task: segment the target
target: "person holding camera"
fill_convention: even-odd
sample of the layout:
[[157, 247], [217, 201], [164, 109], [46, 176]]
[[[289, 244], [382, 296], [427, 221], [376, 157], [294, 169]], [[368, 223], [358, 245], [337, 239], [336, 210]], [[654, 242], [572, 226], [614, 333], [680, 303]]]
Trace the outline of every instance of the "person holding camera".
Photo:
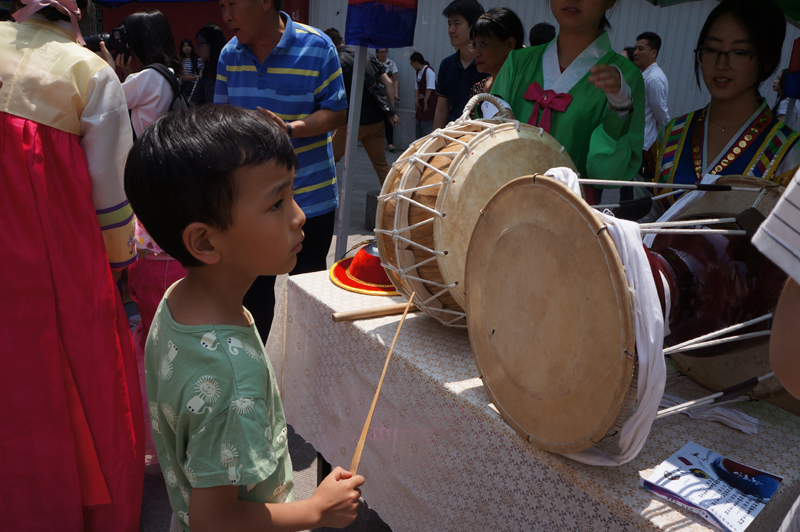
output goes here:
[[84, 46], [77, 22], [90, 6], [89, 1], [16, 0], [14, 21], [0, 22], [0, 110], [0, 249], [0, 336], [3, 340], [0, 394], [6, 407], [0, 414], [0, 453], [5, 481], [0, 484], [0, 527], [4, 530], [34, 530], [139, 531], [144, 472], [142, 407], [137, 371], [127, 318], [115, 282], [123, 268], [135, 260], [133, 214], [122, 187], [125, 158], [133, 143], [124, 92], [112, 68]]
[[[101, 53], [112, 68], [117, 67], [123, 72], [123, 88], [131, 115], [131, 121], [137, 139], [153, 121], [168, 112], [175, 98], [179, 96], [172, 89], [170, 80], [157, 70], [148, 66], [155, 64], [161, 64], [168, 68], [176, 79], [180, 80], [184, 74], [183, 65], [175, 50], [174, 38], [168, 19], [159, 10], [147, 10], [126, 16], [122, 22], [126, 43], [130, 50], [129, 54], [118, 53], [114, 57], [108, 50], [104, 41], [100, 43]], [[131, 66], [132, 60], [145, 68], [133, 74]]]

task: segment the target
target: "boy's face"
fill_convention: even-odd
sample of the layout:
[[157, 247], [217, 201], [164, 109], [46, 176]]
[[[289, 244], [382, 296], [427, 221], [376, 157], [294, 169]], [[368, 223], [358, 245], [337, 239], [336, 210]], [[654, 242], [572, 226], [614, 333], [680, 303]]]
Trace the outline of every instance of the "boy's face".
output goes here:
[[221, 255], [232, 270], [249, 276], [268, 275], [279, 275], [291, 271], [296, 264], [297, 254], [302, 248], [303, 233], [302, 227], [305, 222], [305, 215], [293, 199], [292, 190], [294, 172], [271, 161], [258, 166], [238, 168], [235, 172], [237, 195], [233, 208], [231, 225], [223, 234], [219, 244]]
[[448, 24], [448, 34], [451, 44], [454, 48], [458, 48], [468, 45], [470, 42], [469, 36], [470, 32], [470, 26], [466, 18], [460, 15], [453, 15], [447, 18]]

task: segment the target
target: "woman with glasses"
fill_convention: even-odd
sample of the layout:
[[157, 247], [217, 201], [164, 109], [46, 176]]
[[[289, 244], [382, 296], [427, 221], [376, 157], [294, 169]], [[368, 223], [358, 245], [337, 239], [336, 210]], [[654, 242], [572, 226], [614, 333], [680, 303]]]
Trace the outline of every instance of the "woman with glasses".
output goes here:
[[[695, 69], [698, 85], [701, 77], [711, 96], [709, 106], [674, 119], [664, 127], [648, 153], [647, 177], [660, 182], [690, 184], [701, 180], [705, 174], [751, 175], [786, 185], [800, 163], [800, 147], [797, 133], [777, 119], [759, 92], [759, 86], [773, 74], [780, 61], [786, 21], [781, 10], [772, 0], [765, 0], [755, 3], [750, 0], [725, 0], [710, 13], [700, 33], [695, 54]], [[677, 200], [677, 195], [668, 198], [669, 206]]]
[[[606, 30], [610, 26], [606, 14], [618, 0], [550, 0], [550, 8], [559, 26], [559, 35], [547, 44], [511, 51], [492, 84], [491, 92], [509, 103], [517, 119], [543, 128], [563, 145], [583, 178], [598, 179], [632, 180], [641, 166], [644, 125], [644, 83], [640, 70], [613, 50]], [[601, 190], [584, 186], [584, 194], [590, 205], [599, 203]]]

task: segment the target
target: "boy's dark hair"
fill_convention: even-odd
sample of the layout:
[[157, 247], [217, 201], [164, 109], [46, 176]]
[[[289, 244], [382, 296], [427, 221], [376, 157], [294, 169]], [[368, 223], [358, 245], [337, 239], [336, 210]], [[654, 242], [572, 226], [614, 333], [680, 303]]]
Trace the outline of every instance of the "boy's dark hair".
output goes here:
[[659, 52], [662, 44], [662, 40], [659, 35], [653, 32], [648, 31], [641, 34], [637, 36], [637, 42], [640, 40], [646, 40], [650, 48]]
[[430, 65], [430, 63], [425, 60], [423, 55], [419, 52], [415, 52], [410, 55], [409, 60], [413, 62], [420, 63], [418, 64]]
[[524, 29], [522, 23], [519, 18], [512, 10], [501, 7], [491, 9], [478, 17], [477, 21], [472, 26], [470, 32], [470, 39], [477, 37], [493, 37], [503, 42], [510, 38], [514, 38], [515, 42], [515, 49], [521, 49], [524, 44]]
[[337, 29], [331, 27], [324, 30], [324, 32], [331, 40], [336, 47], [340, 46], [344, 44], [343, 38], [341, 34]]
[[[786, 34], [786, 20], [780, 7], [772, 0], [760, 0], [756, 3], [751, 0], [725, 0], [711, 11], [702, 29], [698, 38], [696, 50], [702, 47], [713, 23], [723, 15], [729, 14], [746, 30], [757, 55], [752, 59], [758, 61], [758, 78], [756, 88], [773, 74], [780, 62], [783, 42]], [[695, 53], [694, 65], [697, 84], [700, 88], [700, 65]]]
[[134, 13], [125, 17], [122, 22], [126, 29], [131, 48], [137, 59], [144, 66], [154, 63], [160, 63], [171, 69], [179, 79], [183, 73], [183, 64], [177, 54], [172, 30], [167, 17], [158, 10], [146, 10], [142, 12]]
[[191, 222], [203, 222], [224, 231], [232, 224], [233, 207], [237, 198], [235, 171], [242, 166], [252, 167], [271, 161], [290, 169], [296, 167], [297, 159], [288, 136], [276, 125], [252, 111], [227, 105], [207, 105], [167, 114], [152, 124], [136, 142], [127, 159], [125, 170], [125, 193], [137, 217], [161, 248], [185, 266], [202, 266], [202, 262], [189, 253], [183, 242], [183, 231]]
[[485, 11], [482, 5], [476, 0], [454, 0], [443, 10], [442, 15], [446, 18], [456, 15], [459, 15], [465, 18], [471, 28], [479, 18]]
[[277, 11], [280, 12], [282, 9], [283, 0], [273, 0], [273, 2]]
[[548, 43], [554, 39], [556, 35], [555, 27], [551, 24], [544, 22], [538, 23], [532, 27], [529, 33], [529, 40], [530, 46], [535, 46]]

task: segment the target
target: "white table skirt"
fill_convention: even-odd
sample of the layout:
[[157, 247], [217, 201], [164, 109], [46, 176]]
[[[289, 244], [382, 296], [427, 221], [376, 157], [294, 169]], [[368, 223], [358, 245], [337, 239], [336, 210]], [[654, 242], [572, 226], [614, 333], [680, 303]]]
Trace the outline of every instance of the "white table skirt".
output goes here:
[[[680, 530], [684, 532], [715, 530], [699, 517], [662, 500], [639, 486], [640, 476], [648, 476], [654, 468], [690, 440], [737, 461], [783, 476], [785, 482], [747, 531], [774, 531], [800, 492], [800, 419], [762, 402], [743, 404], [737, 407], [760, 420], [759, 435], [748, 435], [714, 422], [693, 420], [682, 414], [656, 421], [641, 454], [621, 467], [586, 466], [529, 445], [500, 417], [482, 387], [471, 351], [467, 330], [448, 329], [422, 313], [409, 315], [400, 334], [377, 405], [359, 469], [366, 479], [363, 496], [395, 532], [418, 530], [532, 530], [577, 531]], [[278, 378], [287, 421], [333, 465], [349, 466], [399, 320], [400, 315], [334, 324], [331, 313], [406, 302], [402, 299], [353, 294], [335, 286], [324, 272], [290, 277], [278, 306], [267, 349]], [[709, 394], [683, 376], [668, 379], [668, 392], [689, 400]]]

